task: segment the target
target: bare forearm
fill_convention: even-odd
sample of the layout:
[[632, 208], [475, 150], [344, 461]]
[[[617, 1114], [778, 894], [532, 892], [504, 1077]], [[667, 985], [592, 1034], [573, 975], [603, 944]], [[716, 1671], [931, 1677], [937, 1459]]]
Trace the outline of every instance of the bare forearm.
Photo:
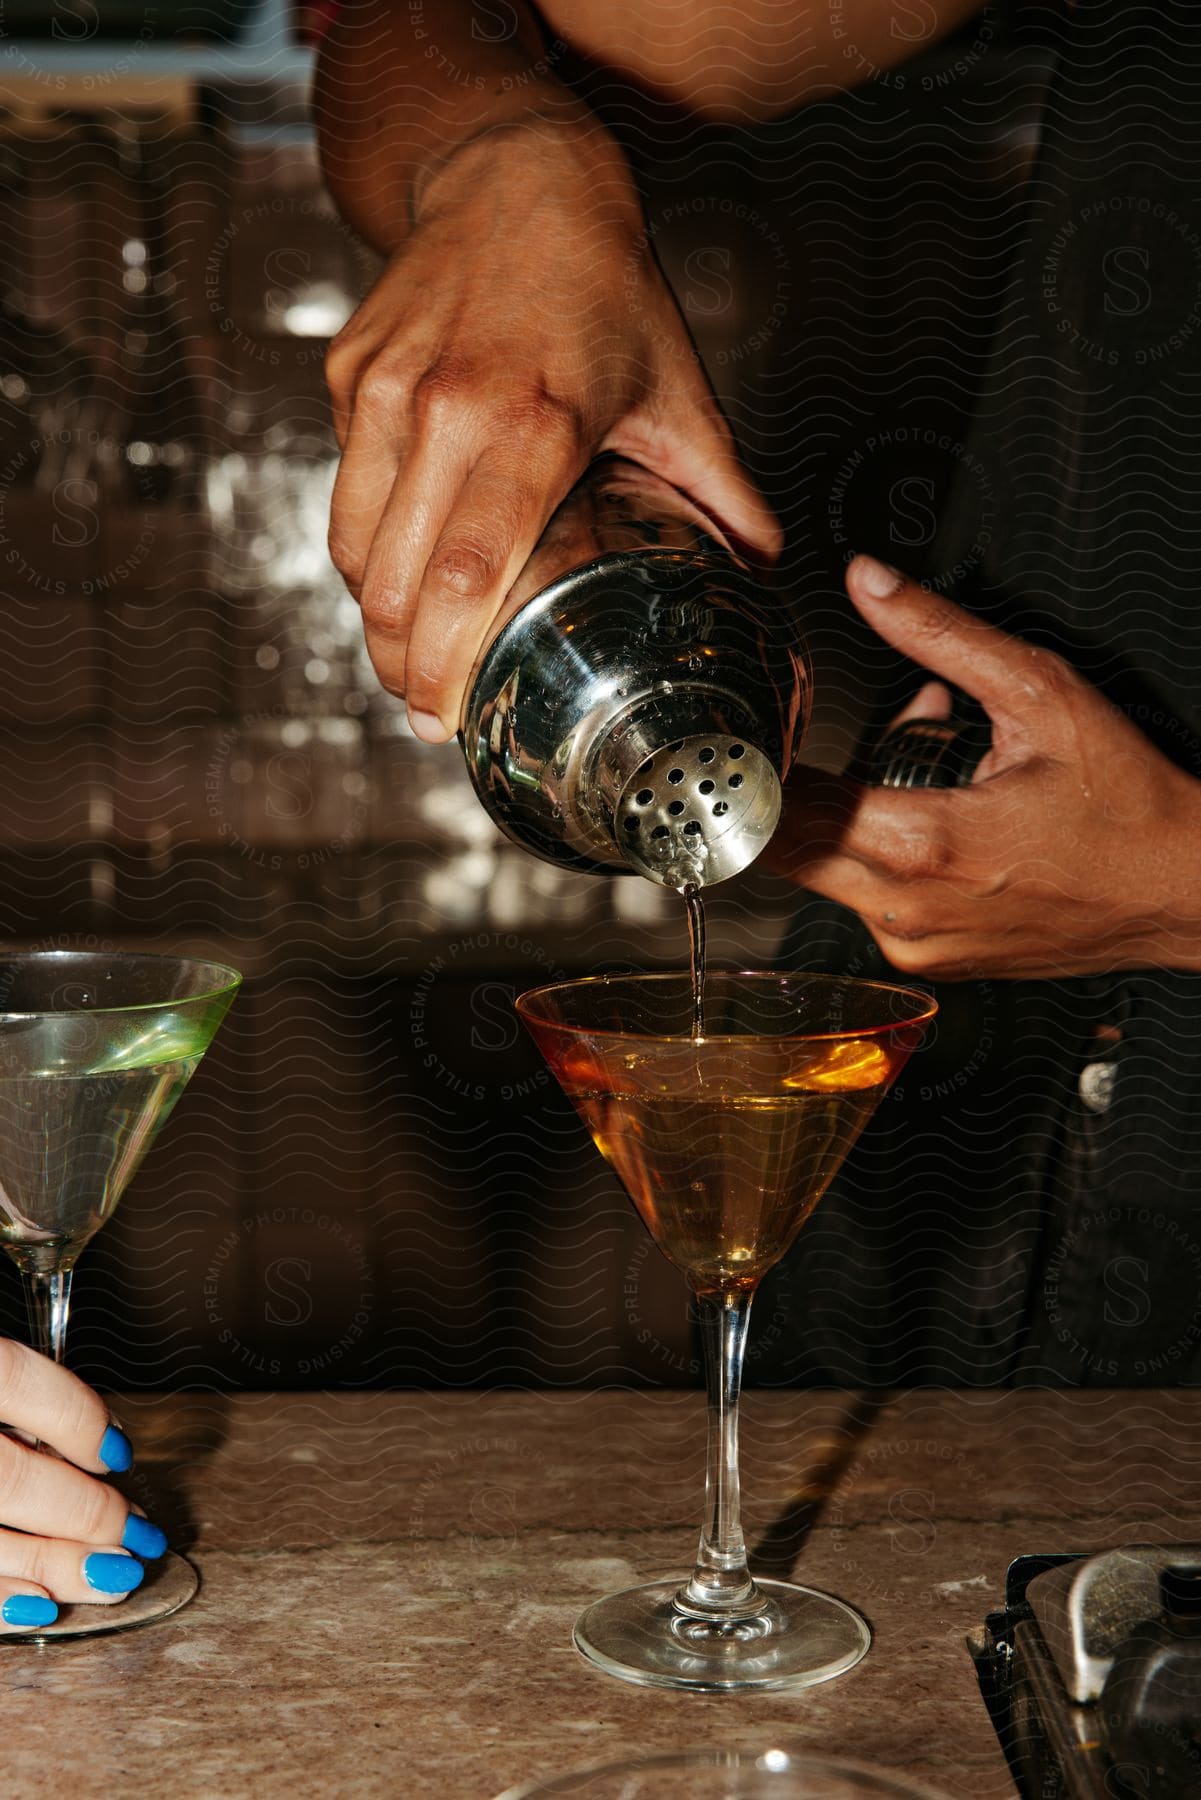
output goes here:
[[781, 116], [812, 100], [861, 85], [901, 65], [982, 12], [984, 0], [538, 0], [548, 28], [592, 60], [620, 70], [654, 92], [707, 118], [739, 124]]
[[533, 9], [521, 0], [506, 0], [503, 16], [465, 0], [348, 0], [325, 40], [317, 69], [316, 112], [323, 167], [328, 185], [345, 216], [378, 248], [390, 252], [406, 237], [426, 190], [455, 153], [478, 139], [526, 129], [556, 131], [598, 161], [621, 162], [595, 116], [555, 77], [553, 57]]

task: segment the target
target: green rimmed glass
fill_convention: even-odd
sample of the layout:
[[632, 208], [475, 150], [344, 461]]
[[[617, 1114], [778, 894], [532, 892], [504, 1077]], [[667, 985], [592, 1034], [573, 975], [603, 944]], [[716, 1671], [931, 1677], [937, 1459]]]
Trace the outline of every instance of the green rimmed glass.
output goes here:
[[[23, 1275], [35, 1347], [59, 1363], [64, 1361], [73, 1271], [80, 1253], [111, 1214], [216, 1034], [242, 979], [226, 966], [191, 958], [117, 952], [56, 950], [0, 955], [0, 1242]], [[184, 1559], [170, 1555], [149, 1566], [144, 1584], [118, 1608], [63, 1607], [56, 1624], [25, 1635], [48, 1639], [127, 1629], [175, 1611], [189, 1599], [197, 1586], [196, 1573]]]

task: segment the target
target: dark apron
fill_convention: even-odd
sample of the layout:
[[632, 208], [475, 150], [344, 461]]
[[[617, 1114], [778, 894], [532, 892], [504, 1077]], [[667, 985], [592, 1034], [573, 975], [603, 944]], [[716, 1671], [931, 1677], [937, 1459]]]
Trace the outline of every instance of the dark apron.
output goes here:
[[[764, 1309], [788, 1302], [788, 1346], [760, 1374], [768, 1379], [848, 1383], [1170, 1385], [1201, 1380], [1201, 976], [1152, 969], [1098, 979], [941, 984], [938, 1041], [914, 1062], [762, 1298]], [[1081, 0], [1065, 17], [1029, 201], [1029, 227], [972, 428], [971, 448], [996, 490], [993, 539], [982, 552], [970, 495], [949, 504], [935, 562], [960, 604], [1071, 659], [1172, 760], [1201, 780], [1201, 622], [1196, 565], [1201, 545], [1201, 7], [1164, 0]], [[879, 974], [888, 968], [857, 919], [829, 902], [805, 899], [782, 954], [787, 965]]]

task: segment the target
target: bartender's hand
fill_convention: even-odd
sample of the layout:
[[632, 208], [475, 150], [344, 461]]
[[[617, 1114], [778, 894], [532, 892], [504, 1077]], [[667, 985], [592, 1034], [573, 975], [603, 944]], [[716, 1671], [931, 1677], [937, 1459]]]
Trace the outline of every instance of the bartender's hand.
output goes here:
[[0, 1338], [0, 1418], [58, 1452], [58, 1457], [33, 1450], [0, 1432], [0, 1633], [53, 1623], [60, 1602], [110, 1604], [123, 1598], [143, 1580], [141, 1557], [160, 1557], [167, 1546], [164, 1534], [99, 1476], [128, 1469], [133, 1458], [129, 1440], [110, 1418], [103, 1401], [77, 1377], [26, 1347]]
[[377, 285], [332, 345], [327, 370], [343, 457], [332, 504], [330, 552], [362, 609], [371, 658], [384, 685], [406, 698], [414, 731], [431, 742], [454, 735], [469, 672], [505, 596], [553, 510], [599, 450], [626, 453], [688, 492], [743, 544], [768, 557], [778, 548], [776, 522], [738, 465], [731, 437], [647, 240], [628, 172], [599, 127], [537, 123], [508, 126], [456, 151], [424, 190], [415, 224]]
[[[989, 626], [881, 564], [860, 556], [849, 567], [846, 586], [859, 612], [885, 640], [928, 670], [972, 694], [990, 714], [993, 746], [967, 789], [887, 790], [801, 772], [789, 788], [773, 861], [794, 880], [859, 912], [893, 967], [931, 978], [1070, 976], [1141, 967], [1201, 968], [1201, 785], [1165, 758], [1119, 711], [1059, 657]], [[940, 682], [925, 686], [901, 718], [946, 716], [951, 698]]]

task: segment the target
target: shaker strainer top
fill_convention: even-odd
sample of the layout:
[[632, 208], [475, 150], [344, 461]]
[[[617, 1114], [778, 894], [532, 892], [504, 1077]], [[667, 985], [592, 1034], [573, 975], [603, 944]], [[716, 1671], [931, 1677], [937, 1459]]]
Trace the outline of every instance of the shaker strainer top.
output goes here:
[[638, 873], [666, 886], [708, 885], [740, 872], [752, 862], [774, 831], [782, 806], [781, 784], [773, 765], [759, 749], [740, 738], [708, 734], [676, 740], [643, 761], [623, 788], [616, 806], [616, 836], [624, 857]]

